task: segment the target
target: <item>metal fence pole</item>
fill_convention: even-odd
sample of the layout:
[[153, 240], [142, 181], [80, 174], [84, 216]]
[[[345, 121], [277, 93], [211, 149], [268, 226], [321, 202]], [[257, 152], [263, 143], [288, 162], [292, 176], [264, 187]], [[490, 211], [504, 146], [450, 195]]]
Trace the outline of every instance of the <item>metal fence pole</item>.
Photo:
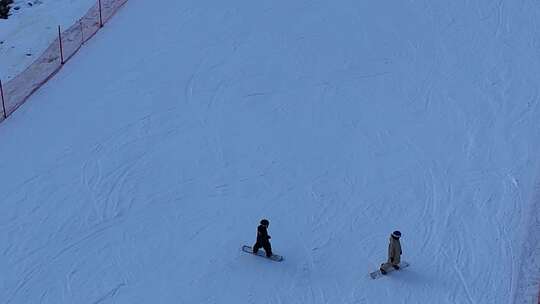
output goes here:
[[103, 27], [102, 10], [101, 0], [98, 0], [99, 11], [99, 15], [100, 27]]
[[64, 64], [63, 49], [62, 43], [61, 30], [60, 26], [58, 26], [59, 43], [60, 49], [61, 62], [62, 66]]
[[85, 41], [84, 40], [84, 35], [83, 26], [82, 19], [79, 19], [79, 23], [81, 30], [81, 45], [83, 45]]
[[1, 80], [0, 81], [0, 94], [2, 103], [3, 113], [4, 119], [8, 118], [7, 117], [7, 115], [5, 105], [4, 97], [3, 88]]

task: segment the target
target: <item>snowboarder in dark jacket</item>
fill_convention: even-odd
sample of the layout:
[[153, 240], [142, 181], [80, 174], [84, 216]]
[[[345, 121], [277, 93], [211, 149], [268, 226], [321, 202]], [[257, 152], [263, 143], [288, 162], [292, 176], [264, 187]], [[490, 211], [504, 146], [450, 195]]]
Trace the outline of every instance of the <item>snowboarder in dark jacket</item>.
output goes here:
[[272, 251], [270, 241], [269, 241], [271, 237], [268, 233], [267, 230], [269, 225], [269, 221], [266, 219], [260, 220], [260, 224], [257, 229], [257, 240], [254, 246], [253, 247], [253, 254], [257, 254], [259, 249], [262, 248], [264, 249], [267, 257], [271, 257], [272, 255]]

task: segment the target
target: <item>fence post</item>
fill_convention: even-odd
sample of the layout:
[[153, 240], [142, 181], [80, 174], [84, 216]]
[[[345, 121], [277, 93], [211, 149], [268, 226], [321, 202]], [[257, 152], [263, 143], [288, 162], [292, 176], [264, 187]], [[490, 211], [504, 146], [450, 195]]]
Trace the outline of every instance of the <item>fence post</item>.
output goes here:
[[100, 27], [103, 27], [102, 13], [102, 9], [101, 0], [98, 0], [99, 11], [99, 15]]
[[79, 22], [81, 30], [81, 45], [83, 45], [85, 41], [84, 40], [84, 35], [83, 26], [82, 19], [79, 19]]
[[60, 48], [61, 64], [63, 65], [64, 63], [63, 50], [61, 34], [61, 29], [59, 25], [58, 27], [59, 43]]
[[4, 97], [3, 88], [1, 80], [0, 81], [0, 94], [2, 103], [3, 113], [4, 119], [8, 118], [7, 117], [7, 115], [5, 107]]

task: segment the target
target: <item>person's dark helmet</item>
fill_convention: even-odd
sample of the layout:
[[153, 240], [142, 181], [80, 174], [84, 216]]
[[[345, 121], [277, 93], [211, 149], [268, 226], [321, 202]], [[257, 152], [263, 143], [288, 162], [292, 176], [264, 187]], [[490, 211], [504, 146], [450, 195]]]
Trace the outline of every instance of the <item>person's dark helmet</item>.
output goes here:
[[396, 230], [396, 232], [395, 230], [392, 234], [392, 236], [396, 238], [400, 238], [402, 234], [401, 233], [401, 232]]
[[269, 221], [266, 219], [262, 219], [260, 222], [260, 224], [265, 226], [269, 226]]

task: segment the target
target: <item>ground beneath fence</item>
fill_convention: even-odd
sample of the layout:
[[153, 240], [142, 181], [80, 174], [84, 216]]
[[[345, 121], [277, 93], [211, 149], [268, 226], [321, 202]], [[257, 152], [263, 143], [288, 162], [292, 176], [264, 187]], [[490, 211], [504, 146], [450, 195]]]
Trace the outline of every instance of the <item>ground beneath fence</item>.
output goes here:
[[[11, 15], [7, 20], [0, 19], [0, 79], [6, 82], [14, 77], [25, 69], [45, 51], [52, 41], [57, 38], [57, 25], [65, 29], [75, 23], [78, 19], [82, 17], [91, 6], [95, 4], [96, 0], [38, 0], [26, 1], [16, 0], [12, 6]], [[18, 6], [20, 9], [13, 9]]]
[[20, 106], [33, 94], [52, 78], [82, 47], [85, 43], [93, 37], [107, 22], [128, 0], [104, 0], [96, 3], [82, 16], [73, 24], [66, 29], [57, 26], [57, 34], [56, 38], [52, 40], [47, 48], [27, 67], [21, 72], [11, 79], [6, 82], [2, 82], [2, 118], [4, 118], [12, 113]]

